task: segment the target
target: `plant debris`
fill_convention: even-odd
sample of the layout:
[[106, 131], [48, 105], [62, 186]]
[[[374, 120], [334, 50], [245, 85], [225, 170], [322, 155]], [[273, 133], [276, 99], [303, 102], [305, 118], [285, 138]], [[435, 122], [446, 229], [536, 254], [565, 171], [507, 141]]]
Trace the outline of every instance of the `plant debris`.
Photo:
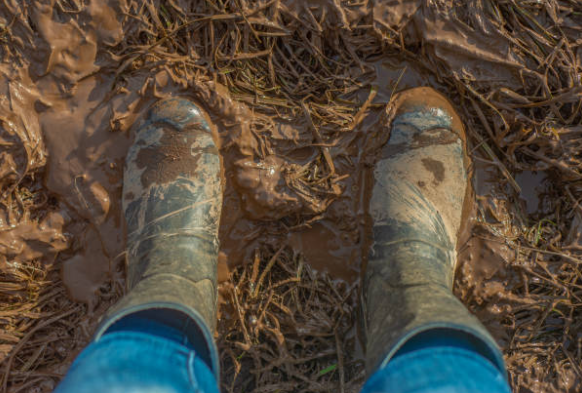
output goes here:
[[229, 392], [357, 392], [365, 378], [358, 334], [358, 271], [366, 256], [364, 174], [373, 162], [373, 152], [390, 134], [382, 125], [382, 112], [397, 90], [427, 84], [450, 96], [466, 124], [474, 163], [476, 206], [473, 235], [461, 249], [455, 293], [488, 326], [504, 352], [514, 392], [576, 392], [582, 382], [581, 295], [582, 229], [582, 4], [576, 0], [403, 0], [388, 2], [369, 0], [209, 0], [196, 2], [183, 0], [2, 0], [0, 6], [0, 348], [2, 392], [50, 392], [87, 342], [101, 313], [124, 293], [123, 267], [124, 245], [120, 208], [123, 162], [134, 122], [154, 100], [178, 93], [202, 102], [219, 129], [226, 176], [221, 236], [221, 266], [230, 265], [223, 277], [218, 337], [222, 361], [222, 388]]

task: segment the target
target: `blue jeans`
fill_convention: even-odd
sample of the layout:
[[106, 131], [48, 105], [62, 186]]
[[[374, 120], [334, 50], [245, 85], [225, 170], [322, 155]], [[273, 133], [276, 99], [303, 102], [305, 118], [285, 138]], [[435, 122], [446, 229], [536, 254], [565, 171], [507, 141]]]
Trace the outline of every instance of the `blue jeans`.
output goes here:
[[421, 334], [407, 342], [386, 365], [375, 372], [366, 382], [361, 393], [386, 393], [390, 392], [405, 393], [512, 393], [505, 378], [505, 370], [499, 370], [473, 341], [454, 330], [444, 329], [437, 329], [434, 334], [430, 331], [425, 334]]
[[[159, 322], [144, 319], [132, 318], [88, 346], [76, 359], [65, 378], [57, 388], [54, 393], [95, 393], [99, 392], [122, 393], [219, 393], [218, 384], [206, 360], [197, 355], [196, 346], [186, 340], [184, 334]], [[503, 371], [499, 370], [468, 341], [460, 337], [452, 337], [441, 330], [437, 336], [425, 336], [407, 343], [386, 366], [376, 371], [365, 384], [361, 393], [510, 393]]]
[[53, 393], [180, 393], [219, 393], [219, 388], [216, 379], [211, 369], [210, 360], [200, 355], [201, 351], [196, 349], [201, 343], [190, 342], [184, 332], [151, 319], [135, 317], [130, 315], [116, 324], [114, 329], [108, 330], [103, 336], [83, 350], [71, 366], [67, 375]]

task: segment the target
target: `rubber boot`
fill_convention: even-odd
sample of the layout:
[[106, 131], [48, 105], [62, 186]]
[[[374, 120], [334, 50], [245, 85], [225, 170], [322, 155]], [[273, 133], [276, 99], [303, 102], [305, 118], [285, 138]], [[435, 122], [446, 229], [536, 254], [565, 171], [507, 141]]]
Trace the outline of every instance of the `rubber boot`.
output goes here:
[[387, 110], [387, 122], [391, 129], [389, 141], [383, 146], [381, 156], [374, 169], [374, 183], [369, 209], [373, 224], [373, 244], [365, 274], [363, 301], [366, 318], [367, 354], [367, 370], [369, 374], [386, 365], [404, 344], [424, 333], [445, 329], [448, 336], [455, 335], [470, 342], [505, 375], [504, 361], [496, 343], [484, 327], [451, 292], [456, 264], [456, 244], [469, 187], [465, 132], [459, 117], [448, 100], [433, 89], [424, 87], [404, 91], [397, 96]]
[[123, 208], [127, 229], [128, 293], [108, 313], [98, 329], [95, 339], [99, 339], [104, 333], [115, 329], [116, 324], [132, 315], [155, 319], [188, 334], [188, 340], [195, 345], [199, 354], [203, 356], [218, 379], [219, 375], [218, 357], [213, 338], [216, 323], [217, 301], [217, 282], [218, 230], [222, 200], [219, 153], [212, 135], [207, 115], [191, 101], [180, 98], [171, 98], [159, 102], [150, 109], [137, 129], [135, 140], [126, 157], [123, 192]]

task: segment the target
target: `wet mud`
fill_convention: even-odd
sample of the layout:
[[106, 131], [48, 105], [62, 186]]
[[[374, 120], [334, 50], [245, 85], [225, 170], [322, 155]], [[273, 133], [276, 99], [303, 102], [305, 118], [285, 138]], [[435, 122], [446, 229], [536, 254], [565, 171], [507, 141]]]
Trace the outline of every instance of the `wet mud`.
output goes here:
[[[369, 247], [367, 207], [371, 185], [369, 174], [378, 150], [389, 136], [386, 108], [396, 92], [415, 86], [432, 86], [450, 97], [467, 127], [472, 165], [474, 200], [461, 238], [455, 294], [484, 322], [503, 349], [515, 391], [577, 391], [582, 379], [578, 295], [582, 224], [580, 93], [582, 9], [571, 1], [555, 1], [545, 5], [486, 2], [363, 1], [191, 2], [175, 1], [49, 0], [41, 2], [5, 0], [0, 6], [0, 192], [0, 292], [2, 387], [5, 391], [50, 391], [88, 340], [101, 313], [125, 292], [125, 230], [121, 208], [124, 163], [136, 124], [150, 106], [161, 98], [178, 95], [190, 98], [206, 110], [217, 135], [224, 168], [224, 194], [220, 233], [219, 279], [221, 284], [218, 338], [221, 347], [224, 391], [357, 391], [364, 380], [361, 344], [358, 338], [358, 285]], [[433, 162], [426, 162], [438, 178], [446, 176]], [[143, 157], [144, 166], [156, 157]]]

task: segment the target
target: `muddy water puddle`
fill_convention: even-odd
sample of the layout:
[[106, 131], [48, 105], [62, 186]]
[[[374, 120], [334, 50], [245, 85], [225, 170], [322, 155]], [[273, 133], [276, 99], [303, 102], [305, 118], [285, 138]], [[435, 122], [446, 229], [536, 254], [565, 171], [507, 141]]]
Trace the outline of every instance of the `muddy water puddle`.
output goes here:
[[[227, 281], [229, 269], [252, 260], [256, 249], [287, 244], [316, 270], [330, 274], [333, 278], [352, 283], [359, 281], [361, 265], [367, 254], [365, 239], [364, 173], [366, 166], [365, 143], [375, 131], [383, 107], [398, 90], [423, 85], [441, 86], [411, 63], [386, 56], [368, 64], [372, 87], [377, 93], [353, 134], [327, 141], [339, 180], [331, 203], [303, 196], [289, 188], [283, 173], [309, 163], [321, 152], [307, 124], [277, 124], [276, 132], [261, 137], [272, 138], [271, 151], [259, 157], [255, 150], [254, 136], [243, 126], [224, 125], [229, 121], [251, 123], [250, 112], [243, 104], [233, 101], [224, 90], [194, 96], [162, 72], [154, 76], [137, 74], [119, 87], [114, 76], [103, 72], [83, 78], [64, 96], [60, 90], [63, 86], [55, 74], [41, 76], [36, 81], [28, 80], [28, 86], [17, 85], [29, 93], [20, 116], [34, 119], [46, 147], [47, 168], [42, 181], [48, 191], [62, 203], [60, 210], [54, 210], [38, 227], [26, 226], [27, 238], [38, 238], [45, 248], [62, 251], [62, 277], [72, 297], [94, 309], [98, 302], [100, 291], [106, 281], [120, 280], [124, 255], [124, 226], [121, 209], [121, 196], [124, 160], [132, 140], [132, 132], [140, 117], [155, 100], [174, 95], [190, 96], [198, 100], [205, 94], [211, 100], [202, 103], [215, 122], [222, 137], [226, 182], [221, 231], [220, 278]], [[471, 242], [471, 262], [477, 266], [476, 281], [490, 278], [489, 270], [500, 266], [496, 260], [505, 256], [500, 247], [479, 239]], [[535, 178], [525, 176], [517, 180], [531, 187], [523, 186], [529, 210], [536, 199]], [[496, 178], [480, 182], [478, 193], [485, 198], [496, 183]], [[72, 78], [83, 69], [83, 64], [75, 64], [72, 70], [63, 65], [66, 78]], [[16, 76], [23, 71], [16, 69], [3, 81], [12, 92]], [[369, 88], [355, 93], [363, 102], [369, 95]], [[306, 215], [308, 219], [298, 220], [293, 215]], [[10, 231], [11, 236], [22, 237], [18, 231]], [[265, 120], [277, 123], [278, 119], [269, 118]], [[70, 244], [65, 252], [64, 239]], [[45, 257], [48, 251], [41, 249]]]
[[[377, 121], [394, 93], [414, 86], [431, 86], [449, 95], [467, 122], [474, 161], [475, 206], [460, 252], [456, 293], [484, 322], [505, 349], [509, 364], [521, 365], [513, 370], [515, 386], [534, 379], [563, 380], [563, 387], [570, 390], [577, 380], [570, 372], [555, 371], [559, 376], [537, 375], [545, 363], [522, 342], [546, 345], [538, 331], [515, 334], [523, 324], [520, 317], [535, 309], [552, 323], [576, 319], [563, 307], [575, 284], [575, 252], [581, 251], [580, 178], [574, 168], [580, 149], [579, 128], [568, 126], [576, 122], [576, 86], [579, 70], [566, 64], [579, 56], [579, 45], [567, 57], [553, 45], [546, 51], [554, 56], [523, 60], [547, 44], [530, 45], [531, 34], [527, 33], [527, 55], [513, 48], [522, 38], [509, 39], [494, 26], [511, 25], [514, 32], [523, 31], [520, 18], [536, 16], [524, 24], [530, 27], [560, 21], [559, 33], [579, 36], [579, 24], [569, 2], [539, 18], [540, 8], [516, 13], [512, 2], [493, 3], [495, 23], [485, 17], [491, 10], [423, 6], [420, 1], [345, 3], [292, 1], [244, 4], [243, 8], [192, 2], [119, 2], [110, 0], [23, 2], [7, 0], [0, 7], [0, 44], [4, 61], [0, 65], [0, 180], [3, 208], [0, 214], [0, 269], [4, 272], [38, 266], [58, 269], [75, 307], [83, 309], [68, 352], [58, 349], [45, 356], [62, 373], [90, 334], [101, 312], [124, 292], [125, 232], [121, 208], [124, 161], [139, 119], [156, 100], [181, 95], [202, 104], [216, 126], [224, 165], [224, 202], [220, 234], [219, 277], [223, 285], [224, 318], [233, 319], [231, 284], [249, 279], [240, 275], [242, 265], [264, 268], [278, 251], [288, 265], [273, 264], [273, 274], [283, 289], [299, 277], [318, 285], [274, 293], [281, 315], [292, 308], [293, 324], [282, 320], [290, 333], [303, 323], [302, 338], [315, 336], [341, 318], [351, 361], [362, 360], [355, 328], [357, 298], [352, 298], [368, 251], [365, 206], [370, 187], [366, 171], [374, 160], [370, 152], [387, 138]], [[274, 319], [265, 321], [258, 319], [253, 329], [274, 336], [273, 347], [281, 347]], [[7, 291], [10, 305], [27, 299], [28, 286], [19, 284]], [[250, 310], [272, 310], [250, 291], [242, 299]], [[546, 64], [557, 72], [539, 88], [540, 71], [529, 64]], [[25, 346], [28, 359], [45, 359], [44, 346]], [[342, 377], [333, 373], [334, 381], [362, 378], [353, 364]], [[338, 333], [331, 330], [329, 346], [315, 347], [324, 354], [337, 347]], [[15, 338], [32, 325], [10, 314], [18, 322]], [[345, 310], [321, 309], [349, 298]], [[24, 384], [27, 361], [13, 374]], [[547, 26], [538, 36], [547, 39], [557, 32]], [[302, 309], [305, 299], [318, 299], [316, 307]], [[497, 21], [505, 15], [513, 15], [510, 21]], [[334, 365], [314, 362], [314, 368]]]
[[[368, 109], [361, 113], [362, 120], [351, 134], [328, 138], [326, 147], [317, 146], [310, 124], [300, 117], [291, 124], [280, 119], [263, 115], [261, 121], [278, 123], [274, 130], [259, 136], [249, 128], [252, 114], [243, 104], [233, 101], [223, 87], [202, 86], [197, 93], [184, 89], [183, 81], [164, 71], [155, 74], [136, 72], [120, 81], [116, 75], [97, 66], [110, 60], [99, 51], [99, 46], [116, 44], [122, 40], [117, 8], [104, 1], [94, 1], [84, 16], [84, 30], [79, 30], [74, 21], [56, 22], [52, 6], [39, 6], [35, 18], [42, 38], [52, 50], [46, 64], [32, 56], [30, 63], [18, 67], [3, 65], [5, 99], [7, 107], [18, 105], [17, 115], [21, 121], [32, 122], [33, 126], [23, 124], [18, 132], [35, 132], [31, 140], [24, 140], [24, 150], [34, 152], [43, 143], [46, 150], [46, 168], [42, 183], [63, 205], [51, 214], [62, 218], [50, 220], [69, 242], [68, 258], [63, 262], [62, 275], [72, 297], [94, 308], [100, 286], [115, 275], [124, 253], [124, 230], [120, 206], [124, 159], [132, 139], [132, 126], [154, 101], [172, 95], [185, 95], [202, 102], [221, 131], [227, 180], [221, 234], [221, 271], [250, 260], [258, 244], [287, 242], [317, 269], [349, 281], [356, 281], [365, 252], [362, 248], [364, 209], [362, 202], [362, 155], [366, 138], [372, 133], [379, 113], [396, 91], [424, 84], [439, 87], [434, 79], [416, 65], [390, 57], [379, 57], [361, 66], [376, 94]], [[333, 160], [333, 170], [338, 179], [320, 193], [302, 190], [305, 185], [290, 185], [290, 173], [297, 173], [323, 151]], [[346, 95], [346, 102], [363, 104], [370, 92], [367, 88]], [[256, 141], [257, 137], [269, 139], [267, 151]], [[63, 250], [63, 246], [47, 244], [48, 248]], [[34, 165], [34, 155], [28, 154], [29, 166]], [[30, 237], [43, 237], [30, 228]], [[23, 155], [15, 154], [14, 160], [21, 160]]]
[[[357, 280], [364, 251], [362, 250], [363, 216], [360, 154], [367, 133], [371, 133], [381, 108], [397, 90], [428, 82], [429, 78], [423, 75], [410, 64], [396, 62], [392, 59], [381, 59], [369, 65], [377, 74], [374, 85], [378, 91], [373, 108], [367, 111], [355, 136], [329, 142], [338, 175], [344, 178], [336, 185], [341, 191], [328, 206], [318, 206], [319, 201], [306, 201], [288, 188], [281, 172], [308, 163], [319, 152], [313, 141], [307, 125], [295, 126], [279, 125], [279, 135], [273, 135], [272, 152], [263, 159], [255, 157], [240, 165], [240, 152], [253, 143], [243, 129], [237, 140], [226, 139], [223, 143], [239, 145], [222, 152], [227, 176], [221, 233], [221, 264], [233, 267], [250, 259], [259, 244], [287, 242], [316, 269], [328, 272], [337, 278], [352, 281]], [[190, 95], [178, 85], [171, 83], [162, 72], [154, 78], [139, 75], [128, 81], [119, 94], [112, 95], [114, 78], [105, 74], [90, 77], [78, 82], [70, 97], [60, 97], [58, 83], [51, 83], [42, 78], [36, 84], [36, 93], [29, 101], [31, 109], [27, 115], [37, 118], [46, 146], [48, 159], [44, 182], [47, 189], [65, 203], [67, 212], [60, 213], [67, 225], [66, 231], [72, 240], [73, 256], [63, 262], [63, 278], [73, 297], [94, 307], [100, 287], [112, 276], [123, 259], [124, 244], [123, 221], [120, 207], [124, 159], [132, 138], [132, 126], [153, 101], [172, 95]], [[232, 111], [248, 117], [248, 111], [226, 96], [214, 102], [202, 104], [219, 123], [222, 111]], [[313, 211], [312, 223], [296, 225], [290, 216], [302, 213], [308, 203]], [[135, 89], [149, 82], [156, 94], [138, 94]], [[299, 139], [299, 146], [289, 145], [288, 139]], [[232, 105], [236, 109], [226, 109], [220, 105]], [[234, 174], [227, 171], [235, 166]], [[223, 268], [222, 278], [228, 277]]]

